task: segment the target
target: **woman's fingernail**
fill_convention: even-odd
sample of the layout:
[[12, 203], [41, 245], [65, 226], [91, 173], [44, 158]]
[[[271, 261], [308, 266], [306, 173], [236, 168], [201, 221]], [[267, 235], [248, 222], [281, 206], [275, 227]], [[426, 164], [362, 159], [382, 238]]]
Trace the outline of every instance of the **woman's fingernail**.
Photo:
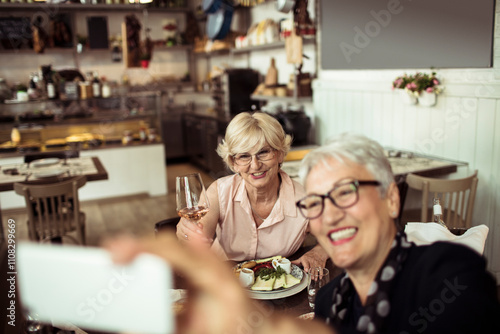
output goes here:
[[202, 231], [199, 229], [198, 229], [195, 231], [199, 234], [202, 234]]

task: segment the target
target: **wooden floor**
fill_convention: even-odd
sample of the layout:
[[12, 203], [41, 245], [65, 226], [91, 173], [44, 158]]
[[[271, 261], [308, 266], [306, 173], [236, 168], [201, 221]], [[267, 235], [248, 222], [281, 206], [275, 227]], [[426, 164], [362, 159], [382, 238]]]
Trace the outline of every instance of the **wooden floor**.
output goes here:
[[[117, 233], [125, 232], [137, 235], [152, 235], [154, 231], [154, 224], [161, 220], [176, 216], [175, 197], [175, 177], [193, 172], [200, 172], [206, 187], [213, 182], [213, 178], [196, 167], [188, 163], [177, 163], [167, 165], [168, 195], [152, 197], [145, 194], [119, 198], [81, 202], [81, 209], [86, 215], [86, 231], [87, 245], [92, 246], [99, 245], [101, 238]], [[16, 210], [5, 210], [2, 214], [3, 223], [12, 218], [16, 223], [16, 240], [28, 240], [27, 223], [27, 216], [25, 210], [18, 209]], [[72, 243], [71, 239], [64, 238], [63, 242]]]

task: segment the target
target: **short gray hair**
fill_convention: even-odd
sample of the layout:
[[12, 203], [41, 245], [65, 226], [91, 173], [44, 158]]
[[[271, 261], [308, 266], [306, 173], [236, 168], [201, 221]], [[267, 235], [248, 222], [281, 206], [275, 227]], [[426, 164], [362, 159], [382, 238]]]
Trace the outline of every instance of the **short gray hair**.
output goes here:
[[379, 189], [382, 197], [385, 197], [390, 184], [395, 181], [391, 166], [381, 145], [377, 142], [369, 138], [362, 135], [344, 133], [330, 139], [322, 146], [310, 152], [304, 157], [299, 170], [299, 176], [303, 184], [312, 168], [321, 163], [328, 167], [328, 160], [332, 158], [340, 162], [345, 162], [345, 160], [349, 160], [357, 164], [364, 166], [381, 184]]

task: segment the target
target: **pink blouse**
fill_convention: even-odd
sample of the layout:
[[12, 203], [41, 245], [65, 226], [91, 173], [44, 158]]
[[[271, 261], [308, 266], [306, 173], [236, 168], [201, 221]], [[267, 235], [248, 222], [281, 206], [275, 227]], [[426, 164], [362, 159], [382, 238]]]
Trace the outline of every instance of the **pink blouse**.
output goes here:
[[308, 220], [303, 217], [295, 206], [295, 202], [306, 195], [302, 185], [292, 179], [284, 172], [280, 170], [282, 182], [279, 193], [279, 197], [270, 214], [259, 227], [256, 226], [245, 187], [245, 181], [238, 175], [231, 175], [217, 180], [220, 214], [219, 220], [216, 230], [216, 238], [212, 247], [222, 258], [237, 261], [265, 258], [277, 255], [289, 256], [298, 250], [305, 238], [308, 225]]

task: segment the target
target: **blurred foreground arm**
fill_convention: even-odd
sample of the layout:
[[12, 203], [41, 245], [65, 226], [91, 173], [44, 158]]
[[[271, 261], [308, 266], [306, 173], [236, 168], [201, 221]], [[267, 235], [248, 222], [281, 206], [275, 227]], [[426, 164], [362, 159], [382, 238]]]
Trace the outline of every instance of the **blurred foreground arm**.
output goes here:
[[155, 238], [148, 238], [136, 239], [129, 236], [123, 236], [105, 241], [105, 246], [112, 254], [114, 261], [120, 263], [127, 263], [140, 253], [145, 252], [157, 255], [166, 260], [175, 272], [183, 277], [190, 284], [188, 303], [185, 311], [177, 318], [177, 333], [217, 334], [244, 333], [261, 334], [298, 333], [333, 333], [332, 329], [319, 322], [302, 320], [287, 316], [273, 313], [272, 316], [261, 314], [256, 306], [257, 301], [250, 299], [235, 277], [232, 271], [227, 265], [206, 249], [202, 241], [191, 240], [189, 245], [179, 243], [174, 234], [162, 233]]

